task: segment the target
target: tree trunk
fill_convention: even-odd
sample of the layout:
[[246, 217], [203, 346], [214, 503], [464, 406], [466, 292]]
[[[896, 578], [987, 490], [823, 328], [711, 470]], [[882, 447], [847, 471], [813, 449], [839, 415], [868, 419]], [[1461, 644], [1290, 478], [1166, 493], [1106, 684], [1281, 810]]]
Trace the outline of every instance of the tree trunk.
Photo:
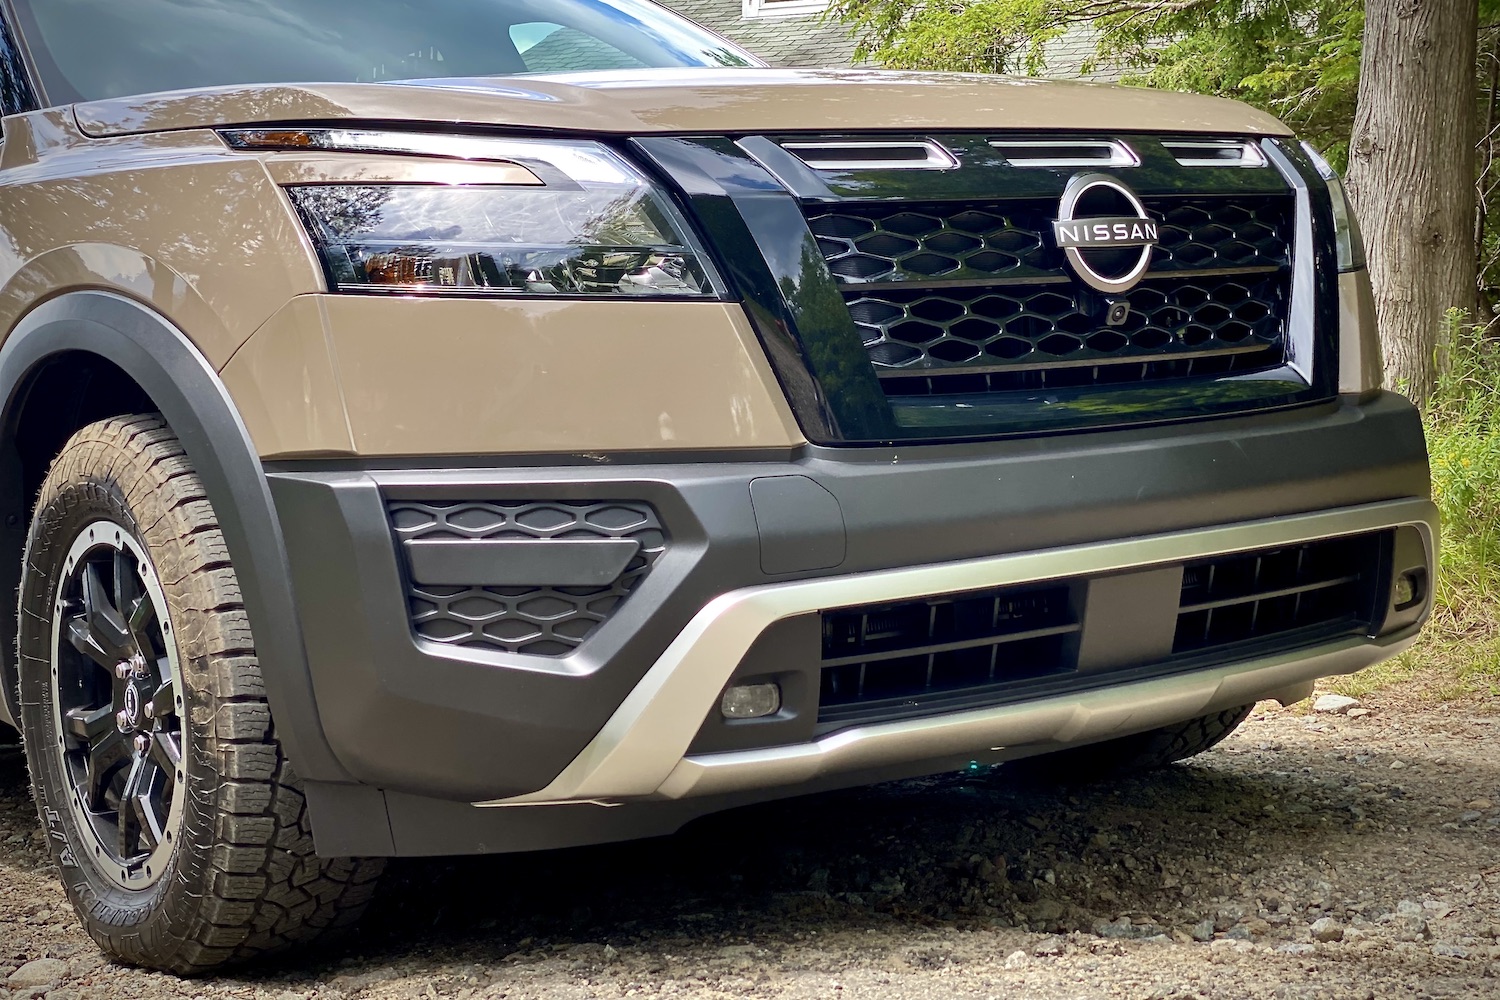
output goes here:
[[1455, 307], [1473, 314], [1476, 301], [1475, 188], [1477, 0], [1368, 0], [1357, 109], [1350, 152], [1349, 187], [1366, 240], [1388, 378], [1422, 406], [1430, 395], [1438, 373], [1444, 311]]

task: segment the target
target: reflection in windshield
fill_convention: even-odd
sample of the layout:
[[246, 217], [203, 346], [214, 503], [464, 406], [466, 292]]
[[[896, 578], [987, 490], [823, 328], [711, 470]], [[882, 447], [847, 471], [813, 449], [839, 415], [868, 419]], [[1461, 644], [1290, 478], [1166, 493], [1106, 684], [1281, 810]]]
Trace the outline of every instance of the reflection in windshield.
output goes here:
[[18, 15], [53, 104], [209, 86], [304, 82], [376, 82], [425, 78], [480, 77], [550, 71], [757, 65], [754, 59], [731, 43], [647, 0], [369, 0], [353, 6], [344, 0], [130, 0], [17, 0]]

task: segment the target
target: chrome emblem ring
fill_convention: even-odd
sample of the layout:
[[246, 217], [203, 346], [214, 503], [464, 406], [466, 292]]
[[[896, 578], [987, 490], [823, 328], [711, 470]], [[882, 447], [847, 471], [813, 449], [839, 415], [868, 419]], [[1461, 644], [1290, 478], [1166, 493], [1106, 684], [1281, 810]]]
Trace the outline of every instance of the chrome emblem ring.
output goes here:
[[1054, 237], [1075, 273], [1092, 288], [1110, 295], [1127, 292], [1138, 284], [1150, 267], [1154, 246], [1159, 242], [1159, 224], [1149, 216], [1139, 197], [1122, 182], [1103, 174], [1079, 174], [1071, 179], [1061, 200], [1058, 219], [1053, 222]]

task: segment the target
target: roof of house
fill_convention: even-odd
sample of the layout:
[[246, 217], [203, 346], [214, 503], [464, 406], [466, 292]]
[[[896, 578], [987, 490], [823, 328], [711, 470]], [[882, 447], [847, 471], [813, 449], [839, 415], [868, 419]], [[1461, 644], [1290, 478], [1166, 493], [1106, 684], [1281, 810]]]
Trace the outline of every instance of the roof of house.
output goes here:
[[[1051, 78], [1078, 79], [1088, 81], [1117, 82], [1124, 73], [1119, 65], [1099, 60], [1096, 53], [1101, 34], [1090, 25], [1075, 25], [1045, 45], [1043, 49], [1045, 64], [1040, 75]], [[1086, 64], [1090, 71], [1084, 72]]]
[[669, 7], [736, 42], [774, 66], [791, 67], [845, 67], [851, 65], [856, 44], [845, 25], [837, 22], [824, 23], [819, 15], [804, 15], [745, 18], [742, 0], [661, 0]]
[[[742, 0], [660, 0], [668, 6], [736, 42], [776, 67], [844, 67], [852, 64], [857, 43], [846, 25], [835, 21], [824, 22], [820, 14], [745, 18]], [[1090, 26], [1078, 24], [1044, 46], [1045, 65], [1041, 75], [1052, 78], [1115, 81], [1123, 74], [1118, 66], [1095, 61], [1099, 34]], [[1090, 72], [1083, 72], [1084, 66], [1091, 63]]]

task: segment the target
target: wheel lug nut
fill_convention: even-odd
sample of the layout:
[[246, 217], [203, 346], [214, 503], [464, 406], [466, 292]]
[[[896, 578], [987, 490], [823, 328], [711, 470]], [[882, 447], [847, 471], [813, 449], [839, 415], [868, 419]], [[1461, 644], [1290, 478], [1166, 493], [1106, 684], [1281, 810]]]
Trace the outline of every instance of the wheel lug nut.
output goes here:
[[137, 734], [134, 738], [133, 743], [136, 753], [143, 755], [148, 752], [150, 744], [149, 736], [143, 734]]
[[142, 714], [145, 719], [153, 719], [155, 714], [155, 708], [153, 703], [147, 700], [142, 706]]
[[118, 728], [123, 732], [127, 732], [132, 729], [131, 720], [127, 712], [122, 710], [117, 713], [116, 719]]
[[122, 679], [128, 679], [134, 672], [134, 667], [131, 661], [122, 661], [115, 667], [115, 672], [118, 678]]

